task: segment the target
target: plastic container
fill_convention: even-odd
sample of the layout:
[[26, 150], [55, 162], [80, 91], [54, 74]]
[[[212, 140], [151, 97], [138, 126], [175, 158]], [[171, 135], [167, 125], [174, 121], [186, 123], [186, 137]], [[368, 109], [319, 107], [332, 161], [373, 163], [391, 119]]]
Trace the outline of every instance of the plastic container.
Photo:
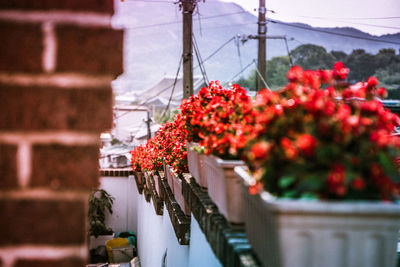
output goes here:
[[128, 246], [124, 247], [117, 247], [112, 249], [112, 254], [113, 262], [115, 263], [128, 262], [132, 259], [133, 259], [136, 254], [136, 250], [134, 246]]
[[106, 243], [106, 247], [109, 260], [109, 262], [113, 263], [115, 262], [113, 256], [113, 249], [116, 248], [126, 247], [129, 246], [129, 240], [126, 238], [113, 238], [115, 239], [108, 240]]

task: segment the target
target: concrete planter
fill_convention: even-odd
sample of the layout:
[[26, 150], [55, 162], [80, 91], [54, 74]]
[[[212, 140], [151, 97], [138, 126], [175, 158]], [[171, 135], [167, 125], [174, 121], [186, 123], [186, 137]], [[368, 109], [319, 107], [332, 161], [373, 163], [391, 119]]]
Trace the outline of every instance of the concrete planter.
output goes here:
[[187, 142], [186, 145], [187, 145], [187, 149], [188, 167], [191, 174], [199, 185], [204, 188], [207, 188], [207, 181], [206, 177], [204, 173], [205, 172], [205, 168], [204, 155], [200, 154], [195, 151], [191, 150], [192, 147], [198, 146], [198, 143], [192, 142]]
[[244, 165], [243, 161], [231, 160], [223, 160], [211, 155], [209, 156], [204, 156], [205, 166], [205, 174], [207, 179], [208, 189], [208, 193], [211, 199], [215, 202], [219, 209], [221, 214], [223, 214], [229, 222], [238, 224], [244, 222], [243, 218], [243, 214], [241, 188], [241, 180], [234, 174], [234, 167]]
[[298, 267], [319, 266], [329, 267], [340, 266], [356, 267], [360, 266], [379, 267], [396, 267], [397, 253], [397, 236], [400, 226], [400, 205], [376, 202], [335, 202], [283, 200], [274, 199], [271, 195], [266, 192], [254, 195], [248, 194], [248, 187], [246, 183], [250, 178], [244, 168], [236, 168], [235, 172], [245, 180], [243, 188], [244, 204], [244, 212], [246, 233], [250, 243], [264, 266], [273, 267], [285, 267], [294, 266]]

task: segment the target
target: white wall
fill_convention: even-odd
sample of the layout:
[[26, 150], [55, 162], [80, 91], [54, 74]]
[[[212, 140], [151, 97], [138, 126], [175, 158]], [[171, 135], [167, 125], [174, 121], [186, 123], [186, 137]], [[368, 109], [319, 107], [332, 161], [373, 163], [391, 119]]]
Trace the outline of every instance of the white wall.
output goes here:
[[202, 267], [206, 266], [217, 267], [223, 267], [219, 261], [216, 257], [207, 241], [205, 236], [196, 220], [192, 214], [191, 221], [191, 227], [189, 259], [188, 266], [193, 267]]
[[138, 194], [133, 194], [130, 192], [137, 192], [136, 184], [133, 176], [128, 177], [102, 177], [100, 180], [100, 188], [104, 189], [115, 198], [113, 206], [113, 215], [106, 215], [106, 225], [114, 230], [115, 233], [119, 232], [128, 231], [137, 232], [137, 200]]
[[113, 215], [107, 218], [106, 223], [116, 231], [114, 232], [130, 230], [137, 234], [138, 252], [141, 262], [141, 267], [162, 267], [164, 255], [166, 251], [165, 267], [220, 267], [222, 266], [212, 251], [195, 218], [192, 215], [191, 222], [191, 230], [190, 245], [180, 245], [177, 240], [168, 212], [164, 204], [163, 215], [156, 215], [152, 200], [148, 204], [145, 200], [144, 195], [140, 195], [137, 190], [135, 181], [133, 176], [128, 178], [108, 177], [101, 178], [101, 188], [105, 189], [116, 198], [114, 205], [114, 211]]

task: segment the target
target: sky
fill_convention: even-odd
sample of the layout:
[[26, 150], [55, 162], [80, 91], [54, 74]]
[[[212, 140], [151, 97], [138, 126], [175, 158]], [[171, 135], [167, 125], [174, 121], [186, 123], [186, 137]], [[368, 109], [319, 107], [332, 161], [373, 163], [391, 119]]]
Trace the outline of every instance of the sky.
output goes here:
[[[400, 0], [337, 0], [333, 1], [321, 0], [266, 0], [267, 14], [267, 18], [280, 20], [286, 22], [300, 22], [319, 27], [341, 27], [350, 26], [374, 35], [380, 35], [400, 32]], [[225, 2], [235, 2], [254, 14], [257, 15], [257, 9], [259, 5], [259, 0], [221, 0]]]

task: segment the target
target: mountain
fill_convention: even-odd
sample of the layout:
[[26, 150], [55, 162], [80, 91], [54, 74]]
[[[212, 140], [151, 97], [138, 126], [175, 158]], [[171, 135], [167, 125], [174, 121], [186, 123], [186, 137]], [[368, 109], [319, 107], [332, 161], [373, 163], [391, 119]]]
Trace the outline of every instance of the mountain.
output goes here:
[[[124, 47], [125, 52], [124, 65], [125, 72], [114, 82], [113, 86], [118, 94], [133, 90], [140, 91], [149, 88], [158, 82], [165, 76], [175, 76], [177, 71], [182, 51], [182, 31], [181, 12], [178, 5], [170, 1], [164, 3], [160, 1], [123, 1], [117, 1], [117, 8], [113, 23], [116, 27], [122, 27], [126, 28]], [[198, 4], [198, 8], [193, 16], [193, 31], [202, 59], [205, 59], [227, 42], [221, 49], [204, 64], [209, 81], [210, 80], [228, 81], [242, 70], [241, 65], [244, 67], [251, 63], [257, 56], [257, 40], [249, 40], [243, 43], [239, 40], [243, 37], [231, 38], [238, 35], [245, 36], [257, 33], [257, 17], [246, 11], [239, 5], [215, 0], [208, 0]], [[305, 24], [269, 21], [267, 26], [268, 30], [267, 35], [286, 35], [288, 39], [288, 45], [291, 50], [302, 44], [311, 43], [325, 47], [328, 51], [339, 50], [348, 53], [355, 49], [362, 49], [374, 54], [383, 48], [389, 48], [399, 49], [399, 45], [372, 41], [365, 39], [375, 39], [400, 43], [400, 33], [377, 36], [371, 35], [353, 28], [315, 28]], [[276, 56], [287, 55], [285, 43], [283, 39], [268, 39], [267, 44], [267, 59]], [[199, 68], [195, 68], [194, 75], [201, 76]], [[252, 64], [243, 75], [245, 75], [256, 66]], [[345, 37], [348, 35], [356, 36], [360, 39]], [[194, 67], [198, 64], [194, 53]]]

